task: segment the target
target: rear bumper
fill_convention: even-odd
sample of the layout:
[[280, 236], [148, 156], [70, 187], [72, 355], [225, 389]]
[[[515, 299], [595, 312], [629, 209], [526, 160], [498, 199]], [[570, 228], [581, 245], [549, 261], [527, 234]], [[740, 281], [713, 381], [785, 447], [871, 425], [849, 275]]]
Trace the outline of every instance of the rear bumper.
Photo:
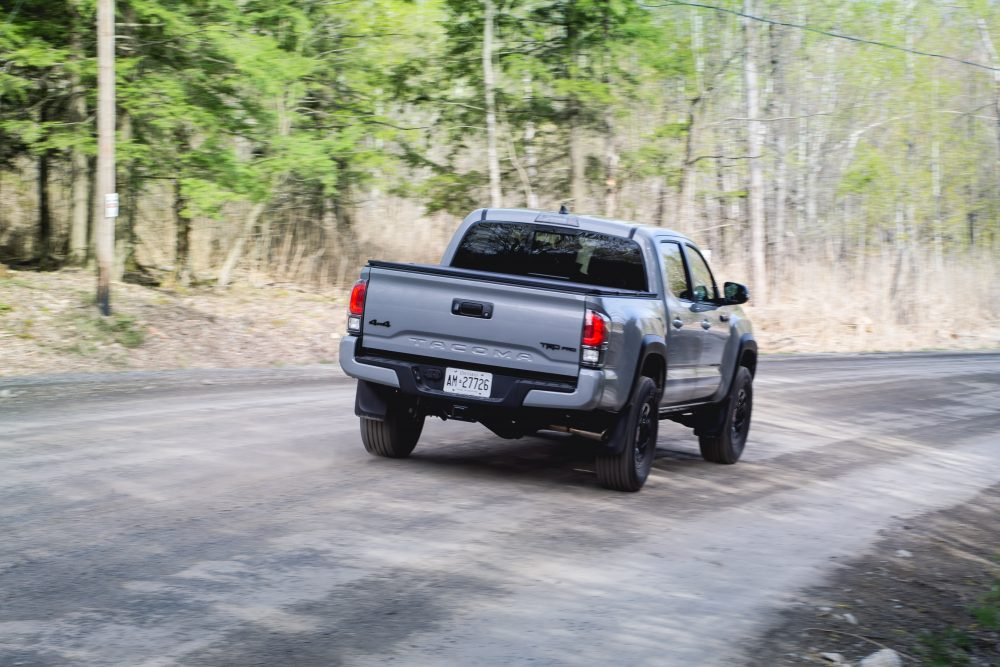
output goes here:
[[[448, 362], [431, 360], [427, 362], [397, 359], [372, 355], [358, 358], [358, 337], [346, 336], [341, 340], [339, 355], [341, 367], [349, 376], [381, 385], [399, 389], [403, 394], [463, 405], [510, 409], [525, 407], [533, 408], [584, 411], [593, 410], [599, 406], [604, 390], [605, 377], [602, 371], [582, 368], [575, 382], [528, 378], [504, 374], [501, 368], [494, 373], [494, 397], [486, 398], [457, 396], [441, 390], [441, 376], [432, 379], [435, 368], [442, 373]], [[457, 362], [452, 366], [463, 366]]]

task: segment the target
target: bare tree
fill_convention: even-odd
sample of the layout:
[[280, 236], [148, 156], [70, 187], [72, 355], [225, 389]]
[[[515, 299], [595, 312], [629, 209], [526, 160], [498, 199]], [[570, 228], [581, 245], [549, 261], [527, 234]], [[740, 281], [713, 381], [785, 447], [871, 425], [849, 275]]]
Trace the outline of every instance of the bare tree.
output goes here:
[[494, 48], [494, 35], [496, 11], [493, 0], [484, 0], [484, 20], [482, 54], [482, 60], [487, 136], [487, 157], [489, 176], [490, 206], [495, 208], [502, 206], [502, 197], [499, 160], [497, 141], [497, 119], [495, 93]]
[[[764, 181], [762, 156], [764, 126], [759, 119], [760, 108], [757, 58], [758, 54], [757, 24], [751, 19], [744, 18], [743, 26], [745, 36], [744, 73], [745, 95], [748, 130], [748, 141], [750, 182], [749, 191], [750, 248], [755, 296], [755, 301], [759, 304], [765, 304], [768, 298], [767, 283], [764, 199]], [[756, 8], [753, 0], [744, 0], [743, 12], [754, 16]]]

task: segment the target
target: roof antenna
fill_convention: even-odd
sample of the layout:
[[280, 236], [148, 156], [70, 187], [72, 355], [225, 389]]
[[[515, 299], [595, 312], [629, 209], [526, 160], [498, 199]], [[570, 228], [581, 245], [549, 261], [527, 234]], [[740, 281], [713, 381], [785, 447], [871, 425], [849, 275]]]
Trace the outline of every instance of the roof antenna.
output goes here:
[[564, 215], [568, 215], [569, 213], [568, 207], [567, 207], [565, 203], [564, 203], [560, 205], [559, 214]]

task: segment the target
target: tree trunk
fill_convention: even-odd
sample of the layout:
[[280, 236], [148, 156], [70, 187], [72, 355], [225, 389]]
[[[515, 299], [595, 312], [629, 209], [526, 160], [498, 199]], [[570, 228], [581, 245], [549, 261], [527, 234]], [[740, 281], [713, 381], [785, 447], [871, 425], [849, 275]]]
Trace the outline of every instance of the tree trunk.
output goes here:
[[[49, 191], [49, 172], [50, 152], [47, 148], [41, 152], [38, 157], [37, 187], [38, 205], [38, 244], [36, 255], [40, 268], [45, 269], [50, 268], [52, 260], [52, 230]], [[45, 123], [44, 112], [42, 122]]]
[[[567, 117], [569, 128], [570, 185], [573, 210], [584, 210], [586, 206], [585, 157], [583, 142], [583, 129], [581, 125], [581, 105], [575, 91], [570, 93], [567, 102]], [[579, 64], [577, 19], [574, 0], [570, 0], [566, 9], [565, 23], [568, 67], [567, 78], [572, 81], [576, 79]]]
[[[750, 249], [756, 304], [761, 305], [767, 304], [768, 294], [768, 281], [766, 267], [766, 256], [763, 167], [761, 154], [763, 143], [763, 125], [759, 120], [759, 99], [757, 57], [757, 25], [750, 19], [744, 19], [744, 31], [746, 40], [744, 59], [744, 77], [749, 140], [748, 141], [750, 181], [748, 197], [750, 228]], [[755, 15], [755, 4], [753, 0], [744, 0], [743, 10], [745, 14]]]
[[[36, 260], [41, 269], [48, 269], [52, 260], [52, 223], [49, 190], [51, 150], [45, 148], [38, 154], [37, 169], [38, 226], [37, 245], [35, 249]], [[39, 108], [39, 123], [43, 128], [48, 119], [48, 111], [47, 104], [43, 102]]]
[[183, 195], [180, 179], [174, 179], [174, 211], [176, 228], [175, 243], [175, 260], [174, 275], [176, 282], [185, 287], [190, 285], [192, 275], [190, 263], [190, 244], [191, 222], [190, 216], [185, 210], [187, 204], [186, 199]]
[[217, 286], [226, 287], [230, 284], [232, 272], [242, 256], [246, 242], [256, 225], [266, 206], [263, 202], [253, 205], [247, 216], [236, 240], [229, 252], [219, 272], [217, 280]]
[[490, 207], [497, 208], [502, 206], [502, 198], [498, 146], [495, 92], [494, 49], [495, 9], [493, 0], [484, 0], [484, 19], [482, 57], [487, 137], [487, 158], [489, 177]]
[[610, 112], [606, 114], [605, 127], [605, 177], [604, 215], [610, 218], [615, 217], [617, 210], [618, 184], [618, 168], [620, 159], [614, 127]]
[[[786, 261], [785, 250], [785, 243], [787, 212], [786, 204], [788, 197], [787, 129], [783, 126], [777, 129], [777, 134], [775, 143], [777, 164], [775, 172], [775, 185], [774, 234], [773, 238], [774, 248], [773, 256], [774, 260], [771, 267], [772, 274], [776, 275], [776, 280], [780, 281]], [[787, 102], [783, 108], [784, 115], [790, 115], [790, 110]]]
[[[125, 185], [121, 206], [125, 213], [115, 237], [115, 248], [112, 280], [121, 280], [126, 272], [135, 272], [134, 224], [135, 226], [137, 199], [138, 195], [134, 160], [131, 160], [124, 166], [127, 172], [125, 178], [121, 180]], [[123, 112], [120, 116], [120, 135], [123, 142], [128, 143], [132, 138], [132, 125], [131, 116]]]
[[[71, 210], [68, 261], [71, 265], [83, 266], [86, 262], [88, 255], [88, 225], [91, 205], [88, 179], [89, 173], [87, 156], [80, 146], [74, 146], [71, 151]], [[71, 92], [70, 111], [72, 120], [82, 125], [86, 120], [87, 115], [86, 100], [86, 92], [75, 69], [71, 75]], [[80, 25], [75, 23], [71, 38], [71, 49], [77, 59], [81, 60], [85, 57], [79, 31]]]
[[693, 225], [694, 198], [696, 169], [694, 159], [694, 135], [697, 118], [697, 108], [701, 99], [699, 96], [691, 104], [688, 114], [688, 120], [684, 143], [684, 152], [681, 164], [680, 191], [678, 197], [677, 215], [672, 227], [686, 234], [691, 234]]
[[580, 125], [578, 103], [573, 99], [574, 108], [571, 112], [569, 119], [570, 126], [569, 131], [569, 147], [572, 206], [573, 210], [582, 210], [585, 206], [586, 191], [585, 182], [585, 156], [582, 144], [583, 138], [583, 131]]
[[539, 208], [539, 203], [535, 188], [537, 184], [538, 169], [537, 164], [537, 153], [534, 141], [536, 132], [531, 105], [533, 94], [532, 81], [530, 73], [526, 73], [524, 77], [524, 98], [525, 106], [528, 110], [528, 118], [525, 124], [523, 139], [525, 150], [525, 169], [529, 186], [529, 190], [527, 194], [527, 208]]
[[997, 191], [1000, 192], [1000, 59], [988, 29], [985, 19], [979, 17], [977, 24], [983, 46], [987, 53], [990, 61], [990, 65], [994, 68], [993, 75], [994, 84], [993, 97], [994, 114], [996, 122], [996, 137], [998, 144], [998, 150], [995, 163], [996, 167], [995, 174], [998, 182]]
[[[612, 104], [605, 104], [604, 116], [605, 187], [604, 194], [604, 215], [610, 218], [615, 217], [617, 208], [618, 187], [618, 169], [620, 157]], [[612, 57], [610, 50], [609, 6], [605, 6], [603, 27], [604, 37], [604, 47], [602, 55], [602, 83], [609, 88], [611, 84], [611, 71]]]
[[86, 226], [87, 236], [86, 246], [87, 250], [87, 265], [92, 268], [97, 259], [95, 250], [97, 229], [96, 221], [99, 215], [103, 215], [103, 206], [97, 202], [97, 161], [96, 156], [88, 156], [86, 160], [87, 178], [87, 199], [90, 205], [87, 210], [87, 222]]

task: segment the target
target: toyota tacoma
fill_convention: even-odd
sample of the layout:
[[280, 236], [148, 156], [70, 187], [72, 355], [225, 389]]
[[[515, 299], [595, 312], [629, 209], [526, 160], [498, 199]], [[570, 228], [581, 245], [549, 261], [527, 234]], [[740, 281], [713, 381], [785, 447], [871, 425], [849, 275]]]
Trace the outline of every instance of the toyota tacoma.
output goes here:
[[447, 247], [440, 266], [368, 261], [350, 295], [347, 332], [340, 345], [340, 363], [347, 374], [358, 379], [355, 405], [364, 446], [373, 455], [402, 459], [414, 451], [427, 416], [480, 423], [502, 438], [519, 438], [545, 429], [570, 433], [596, 442], [596, 478], [605, 487], [625, 491], [639, 491], [651, 471], [660, 419], [671, 419], [694, 429], [705, 461], [734, 464], [744, 450], [750, 426], [757, 347], [750, 323], [740, 307], [749, 297], [746, 286], [728, 282], [719, 290], [704, 255], [689, 238], [667, 229], [580, 215], [517, 209], [479, 209], [464, 220]]

